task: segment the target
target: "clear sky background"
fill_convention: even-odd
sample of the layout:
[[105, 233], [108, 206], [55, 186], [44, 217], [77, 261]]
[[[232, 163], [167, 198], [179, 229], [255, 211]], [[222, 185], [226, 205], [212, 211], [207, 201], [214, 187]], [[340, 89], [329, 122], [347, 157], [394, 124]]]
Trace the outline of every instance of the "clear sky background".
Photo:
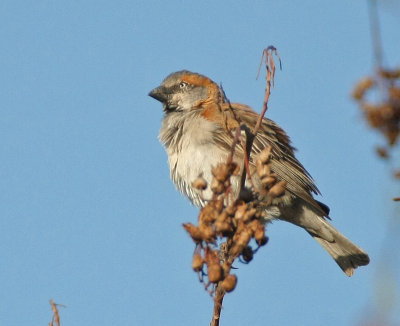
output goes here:
[[[400, 323], [399, 297], [392, 299], [392, 293], [399, 295], [400, 255], [398, 224], [389, 224], [392, 218], [399, 215], [399, 204], [390, 200], [399, 194], [399, 186], [392, 181], [389, 170], [397, 165], [379, 160], [374, 153], [374, 146], [383, 143], [383, 138], [368, 129], [349, 94], [356, 81], [373, 70], [367, 6], [365, 1], [51, 1], [3, 1], [0, 7], [0, 325], [47, 325], [51, 318], [49, 298], [68, 307], [60, 309], [62, 325], [208, 325], [211, 318], [212, 301], [190, 268], [194, 245], [180, 225], [197, 219], [197, 210], [177, 192], [169, 178], [166, 155], [157, 138], [162, 116], [161, 105], [146, 95], [167, 75], [176, 70], [187, 69], [207, 75], [223, 86], [230, 100], [245, 103], [260, 111], [264, 95], [265, 79], [255, 80], [262, 49], [271, 44], [277, 47], [284, 67], [277, 74], [267, 115], [279, 123], [289, 134], [298, 150], [298, 157], [313, 176], [323, 195], [320, 199], [330, 206], [334, 225], [369, 253], [372, 261], [368, 267], [357, 270], [353, 278], [347, 278], [332, 260], [305, 231], [281, 221], [268, 227], [269, 242], [249, 265], [238, 264], [239, 283], [236, 290], [225, 298], [221, 325], [364, 325], [380, 314], [393, 324]], [[400, 42], [400, 5], [394, 0], [379, 2], [386, 63], [399, 66]]]

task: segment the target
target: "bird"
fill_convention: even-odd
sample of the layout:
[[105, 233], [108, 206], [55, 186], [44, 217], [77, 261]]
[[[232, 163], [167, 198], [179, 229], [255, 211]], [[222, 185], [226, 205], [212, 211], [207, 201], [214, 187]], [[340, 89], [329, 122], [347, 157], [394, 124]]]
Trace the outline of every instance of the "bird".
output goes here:
[[[226, 97], [222, 87], [206, 76], [186, 70], [181, 70], [168, 75], [159, 86], [150, 91], [149, 96], [162, 103], [164, 116], [158, 138], [165, 148], [167, 154], [171, 178], [177, 189], [196, 206], [203, 207], [212, 196], [211, 190], [200, 191], [191, 184], [200, 176], [210, 185], [213, 177], [211, 170], [220, 163], [226, 162], [230, 153], [236, 130], [240, 123], [241, 128], [253, 128], [259, 116], [251, 107], [238, 103], [231, 103]], [[313, 198], [320, 193], [311, 176], [295, 156], [295, 149], [285, 131], [276, 122], [264, 117], [254, 140], [249, 159], [250, 170], [254, 171], [256, 166], [255, 157], [264, 149], [270, 147], [271, 170], [279, 181], [286, 181], [285, 194], [274, 200], [266, 209], [265, 224], [280, 219], [305, 229], [331, 256], [347, 276], [352, 276], [357, 267], [369, 264], [368, 254], [338, 231], [330, 222], [329, 207]], [[246, 152], [241, 145], [236, 147], [233, 160], [243, 168], [243, 163]], [[240, 185], [240, 176], [231, 181], [233, 192], [238, 195]], [[254, 184], [260, 184], [260, 180], [254, 172]]]

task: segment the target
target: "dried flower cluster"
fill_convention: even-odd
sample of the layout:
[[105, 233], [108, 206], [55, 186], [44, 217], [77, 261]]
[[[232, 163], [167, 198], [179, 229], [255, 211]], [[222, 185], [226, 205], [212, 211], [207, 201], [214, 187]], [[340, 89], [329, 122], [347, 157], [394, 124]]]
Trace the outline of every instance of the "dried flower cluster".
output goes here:
[[[183, 225], [196, 244], [196, 249], [193, 257], [192, 268], [198, 273], [200, 281], [214, 298], [213, 316], [210, 325], [219, 326], [222, 304], [225, 293], [233, 291], [237, 283], [237, 278], [231, 271], [233, 262], [238, 258], [243, 262], [247, 263], [251, 261], [255, 252], [268, 241], [265, 232], [264, 216], [266, 207], [272, 202], [273, 198], [283, 195], [285, 191], [286, 183], [277, 182], [276, 177], [272, 172], [270, 161], [271, 149], [266, 149], [260, 153], [256, 159], [256, 172], [261, 182], [260, 189], [255, 189], [249, 164], [249, 160], [254, 140], [267, 110], [269, 97], [274, 80], [275, 70], [274, 55], [280, 59], [277, 50], [274, 46], [269, 46], [263, 50], [259, 71], [264, 60], [266, 69], [266, 86], [263, 109], [252, 131], [242, 125], [240, 120], [235, 117], [239, 125], [236, 130], [230, 153], [226, 164], [220, 164], [212, 169], [213, 178], [210, 185], [200, 176], [193, 182], [193, 187], [201, 191], [210, 186], [213, 196], [201, 210], [198, 219], [198, 226], [188, 223]], [[236, 145], [241, 146], [245, 152], [242, 173], [240, 177], [240, 168], [233, 160]], [[231, 186], [231, 176], [240, 179], [240, 186], [236, 199]], [[250, 181], [252, 189], [245, 188], [246, 179]], [[251, 248], [250, 243], [253, 239], [256, 245], [256, 249]], [[245, 141], [241, 136], [243, 130], [246, 135]], [[230, 103], [221, 87], [224, 98]]]
[[[358, 102], [364, 114], [366, 119], [370, 126], [380, 131], [385, 137], [389, 146], [395, 145], [399, 139], [400, 129], [400, 69], [388, 70], [380, 68], [377, 72], [376, 76], [363, 78], [356, 85], [352, 95], [354, 99]], [[380, 156], [384, 158], [388, 158], [388, 150], [384, 147], [380, 147], [376, 150]], [[377, 99], [372, 99], [372, 95], [376, 95]]]
[[262, 188], [258, 189], [258, 193], [265, 198], [263, 203], [264, 207], [269, 206], [273, 199], [279, 197], [283, 195], [285, 191], [287, 182], [283, 180], [277, 182], [276, 174], [272, 173], [271, 168], [270, 160], [271, 152], [271, 147], [270, 147], [261, 151], [256, 162], [256, 168], [257, 174], [261, 181]]
[[[285, 191], [285, 182], [277, 182], [275, 175], [271, 172], [270, 161], [270, 148], [260, 152], [256, 162], [256, 172], [261, 181], [263, 189], [257, 189], [257, 193], [262, 193], [263, 200], [256, 199], [254, 195], [248, 196], [249, 193], [254, 194], [251, 190], [247, 189], [247, 195], [234, 199], [231, 189], [231, 177], [239, 174], [238, 166], [232, 162], [220, 164], [212, 169], [213, 177], [210, 187], [213, 193], [213, 198], [201, 209], [198, 219], [198, 225], [187, 223], [183, 225], [186, 230], [196, 244], [196, 249], [193, 256], [192, 267], [194, 271], [198, 272], [200, 281], [204, 283], [205, 287], [211, 295], [215, 294], [217, 283], [224, 292], [234, 291], [237, 281], [237, 277], [231, 273], [232, 264], [237, 258], [244, 263], [249, 263], [252, 259], [254, 254], [259, 248], [267, 243], [268, 239], [265, 234], [265, 226], [263, 222], [266, 205], [265, 198], [271, 199], [283, 195]], [[194, 181], [193, 186], [200, 190], [204, 190], [208, 185], [204, 178], [200, 177]], [[251, 245], [252, 239], [255, 245], [255, 250]]]

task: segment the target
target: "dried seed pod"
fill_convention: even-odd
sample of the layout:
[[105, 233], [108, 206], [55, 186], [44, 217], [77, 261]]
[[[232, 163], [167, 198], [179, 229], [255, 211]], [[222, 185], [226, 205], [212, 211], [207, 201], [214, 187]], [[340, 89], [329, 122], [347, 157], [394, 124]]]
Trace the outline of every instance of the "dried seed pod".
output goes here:
[[211, 183], [211, 186], [210, 186], [213, 193], [218, 195], [222, 193], [225, 189], [224, 184], [215, 178], [214, 177]]
[[214, 224], [215, 229], [217, 233], [221, 233], [224, 236], [229, 234], [233, 232], [232, 226], [228, 222], [224, 221], [216, 221]]
[[379, 106], [379, 110], [381, 111], [382, 118], [386, 120], [390, 120], [394, 117], [395, 113], [394, 107], [386, 103], [383, 104]]
[[252, 208], [248, 210], [247, 210], [244, 215], [243, 217], [243, 221], [246, 223], [250, 221], [255, 215], [257, 211], [256, 208]]
[[261, 181], [262, 185], [265, 187], [269, 187], [273, 185], [276, 181], [276, 178], [272, 176], [267, 176], [261, 179]]
[[194, 225], [190, 223], [187, 223], [183, 224], [184, 229], [188, 232], [191, 237], [195, 242], [199, 242], [201, 241], [203, 237], [201, 232], [200, 232], [199, 228]]
[[248, 263], [253, 259], [253, 251], [251, 247], [250, 246], [246, 246], [242, 251], [242, 257], [245, 262]]
[[199, 216], [199, 224], [208, 224], [214, 222], [217, 216], [217, 213], [215, 212], [215, 208], [209, 203], [201, 209]]
[[236, 243], [230, 250], [229, 254], [232, 256], [237, 257], [240, 255], [243, 249], [243, 246], [241, 246]]
[[211, 247], [206, 247], [205, 251], [204, 260], [207, 265], [207, 266], [216, 264], [220, 264], [219, 263], [218, 253], [210, 248]]
[[235, 232], [234, 241], [238, 241], [236, 240], [238, 239], [240, 234], [246, 227], [245, 223], [241, 220], [238, 221], [234, 219], [232, 219], [232, 222], [237, 222], [235, 226], [236, 228]]
[[229, 220], [229, 216], [225, 209], [224, 211], [221, 212], [217, 217], [215, 222], [225, 222]]
[[198, 177], [193, 181], [192, 186], [196, 189], [201, 190], [205, 190], [207, 187], [207, 181], [202, 177]]
[[256, 230], [261, 226], [263, 229], [263, 227], [260, 222], [260, 221], [256, 219], [247, 224], [247, 226], [255, 235]]
[[237, 244], [243, 248], [247, 246], [251, 239], [252, 235], [252, 233], [250, 229], [248, 228], [244, 228], [240, 234], [236, 242]]
[[210, 225], [200, 225], [199, 229], [202, 237], [202, 240], [209, 242], [213, 242], [215, 239], [215, 233], [213, 229]]
[[252, 234], [251, 230], [247, 228], [244, 228], [237, 236], [237, 231], [234, 238], [235, 243], [233, 247], [231, 249], [230, 254], [236, 257], [242, 254], [243, 249], [249, 245], [247, 244], [251, 241]]
[[234, 174], [234, 173], [237, 169], [238, 168], [238, 164], [235, 163], [235, 162], [231, 162], [226, 164], [228, 169], [229, 174]]
[[257, 241], [257, 243], [259, 246], [263, 246], [268, 243], [269, 238], [266, 236], [264, 236], [264, 237]]
[[369, 123], [372, 127], [378, 128], [384, 125], [384, 120], [380, 111], [374, 106], [363, 104], [362, 106], [365, 111], [366, 109], [366, 116]]
[[237, 207], [233, 205], [229, 205], [231, 206], [227, 206], [225, 209], [225, 212], [230, 216], [234, 216], [234, 215], [236, 211]]
[[209, 281], [212, 283], [216, 283], [220, 281], [221, 280], [223, 275], [223, 271], [222, 267], [218, 264], [211, 264], [213, 265], [208, 265], [207, 272]]
[[234, 216], [234, 218], [238, 220], [243, 218], [244, 215], [247, 209], [247, 205], [245, 204], [243, 204], [239, 206], [238, 205]]
[[221, 286], [224, 291], [229, 292], [233, 291], [235, 288], [237, 283], [237, 279], [236, 275], [232, 274], [230, 274], [225, 277], [225, 279], [221, 282]]
[[221, 212], [224, 206], [224, 203], [222, 198], [220, 199], [219, 199], [214, 202], [214, 206], [217, 211], [217, 212]]
[[360, 105], [360, 106], [363, 110], [364, 111], [368, 112], [373, 111], [377, 110], [376, 109], [376, 106], [373, 104], [371, 104], [367, 102], [362, 102]]
[[357, 83], [352, 95], [353, 95], [353, 98], [357, 100], [361, 100], [364, 96], [365, 92], [372, 87], [375, 83], [373, 79], [369, 77], [367, 77], [362, 79]]
[[223, 163], [219, 164], [215, 167], [212, 168], [212, 173], [215, 178], [219, 181], [222, 182], [226, 181], [229, 177], [230, 171], [229, 167], [225, 164], [221, 164]]
[[389, 70], [381, 69], [380, 68], [379, 73], [383, 78], [390, 79], [396, 79], [400, 78], [400, 69]]
[[254, 233], [254, 237], [258, 245], [260, 245], [260, 246], [266, 243], [265, 229], [264, 225], [260, 224], [259, 223]]
[[269, 162], [271, 155], [272, 150], [271, 146], [268, 146], [268, 147], [264, 149], [260, 152], [258, 157], [261, 162], [265, 164]]
[[266, 214], [265, 210], [258, 210], [256, 214], [256, 218], [259, 219], [263, 220], [266, 216]]
[[269, 195], [274, 198], [276, 197], [280, 197], [281, 196], [285, 193], [286, 187], [287, 182], [282, 180], [283, 181], [280, 181], [273, 186], [271, 188], [269, 191]]
[[193, 257], [192, 263], [192, 267], [194, 271], [198, 272], [202, 270], [203, 266], [203, 260], [200, 254], [196, 253], [195, 253]]

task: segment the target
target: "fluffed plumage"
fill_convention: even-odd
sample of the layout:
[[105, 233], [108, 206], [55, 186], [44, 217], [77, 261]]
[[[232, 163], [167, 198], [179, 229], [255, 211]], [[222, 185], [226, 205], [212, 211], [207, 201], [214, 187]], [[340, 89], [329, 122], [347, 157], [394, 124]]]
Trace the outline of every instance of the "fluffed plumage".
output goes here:
[[[204, 199], [211, 198], [211, 191], [207, 190], [202, 194], [191, 185], [200, 174], [209, 184], [212, 179], [211, 167], [226, 162], [231, 149], [235, 131], [240, 122], [252, 130], [259, 115], [246, 105], [228, 102], [217, 84], [205, 76], [187, 71], [179, 71], [168, 76], [159, 87], [151, 91], [149, 95], [163, 103], [164, 117], [159, 137], [167, 152], [171, 177], [177, 188], [197, 206], [204, 206]], [[287, 182], [285, 194], [273, 200], [272, 206], [267, 207], [266, 222], [276, 219], [288, 221], [305, 229], [325, 249], [348, 276], [353, 275], [354, 269], [369, 263], [368, 255], [339, 232], [328, 222], [330, 208], [314, 199], [312, 194], [319, 194], [319, 191], [308, 172], [296, 158], [288, 136], [276, 123], [265, 117], [254, 141], [250, 157], [250, 167], [256, 186], [260, 184], [255, 169], [255, 159], [263, 148], [271, 147], [271, 169], [276, 175], [278, 181], [283, 180]], [[236, 146], [234, 160], [242, 169], [245, 152], [242, 146]], [[233, 191], [237, 194], [240, 183], [239, 176], [231, 179]]]

